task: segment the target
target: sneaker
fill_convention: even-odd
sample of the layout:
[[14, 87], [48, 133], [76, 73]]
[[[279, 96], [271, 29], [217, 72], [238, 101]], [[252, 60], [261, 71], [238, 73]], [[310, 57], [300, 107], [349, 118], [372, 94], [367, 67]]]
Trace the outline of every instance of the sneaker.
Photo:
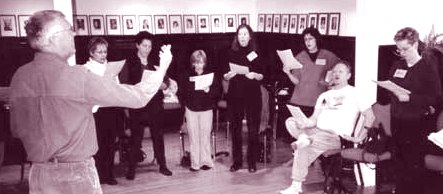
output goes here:
[[280, 194], [300, 194], [302, 191], [301, 187], [301, 183], [293, 181], [293, 182], [287, 189], [283, 190], [280, 191]]

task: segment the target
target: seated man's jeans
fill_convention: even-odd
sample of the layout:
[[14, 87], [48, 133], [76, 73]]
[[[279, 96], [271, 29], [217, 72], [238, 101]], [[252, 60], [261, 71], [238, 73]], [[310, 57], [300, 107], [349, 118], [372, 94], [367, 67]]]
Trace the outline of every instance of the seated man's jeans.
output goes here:
[[59, 162], [33, 163], [29, 175], [29, 184], [30, 194], [102, 194], [102, 192], [94, 160], [92, 157], [80, 162], [65, 163]]

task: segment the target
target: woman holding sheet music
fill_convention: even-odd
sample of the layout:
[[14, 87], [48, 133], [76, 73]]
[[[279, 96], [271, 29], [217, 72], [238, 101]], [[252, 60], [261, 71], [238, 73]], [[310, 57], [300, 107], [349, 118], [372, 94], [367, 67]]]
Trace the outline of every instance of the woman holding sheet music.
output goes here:
[[302, 36], [304, 39], [304, 43], [305, 49], [298, 53], [295, 58], [304, 66], [299, 69], [292, 69], [284, 65], [283, 70], [294, 85], [295, 85], [293, 93], [289, 101], [289, 103], [300, 107], [308, 118], [313, 112], [316, 100], [321, 93], [327, 90], [329, 84], [326, 76], [328, 71], [339, 61], [339, 58], [333, 53], [325, 49], [321, 49], [321, 36], [319, 32], [316, 28], [310, 27], [303, 30]]
[[[100, 183], [112, 185], [118, 184], [113, 174], [114, 166], [114, 158], [115, 152], [114, 145], [118, 133], [123, 131], [123, 113], [120, 108], [112, 107], [105, 107], [99, 108], [99, 105], [95, 105], [93, 109], [97, 133], [98, 151], [94, 156], [99, 177]], [[90, 58], [84, 66], [90, 71], [95, 74], [103, 77], [107, 68], [107, 55], [108, 43], [104, 38], [98, 37], [92, 37], [88, 44], [88, 49], [90, 56]]]
[[[262, 102], [261, 97], [260, 82], [263, 78], [263, 64], [260, 63], [261, 56], [258, 54], [252, 29], [249, 25], [243, 24], [238, 27], [228, 55], [230, 65], [226, 65], [224, 79], [229, 81], [229, 87], [227, 95], [228, 108], [231, 112], [231, 116], [230, 120], [232, 124], [232, 143], [233, 163], [229, 171], [234, 172], [241, 168], [243, 164], [242, 149], [242, 121], [246, 112], [247, 127], [248, 129], [248, 144], [247, 155], [248, 169], [251, 173], [256, 172], [256, 162], [258, 158], [258, 143], [259, 145], [258, 134]], [[245, 68], [247, 72], [243, 71]]]
[[398, 179], [396, 185], [396, 193], [425, 193], [425, 184], [424, 157], [426, 146], [429, 142], [426, 138], [427, 134], [435, 130], [435, 108], [442, 95], [442, 89], [437, 67], [434, 63], [430, 63], [419, 55], [418, 49], [419, 45], [419, 34], [415, 29], [408, 27], [398, 31], [394, 37], [397, 48], [397, 52], [402, 59], [392, 65], [389, 75], [389, 80], [402, 87], [410, 91], [410, 94], [403, 92], [391, 92], [391, 116], [393, 137], [396, 151], [394, 157], [396, 159], [398, 170]]
[[191, 54], [190, 61], [192, 70], [187, 74], [185, 74], [180, 82], [179, 93], [182, 102], [185, 107], [185, 112], [186, 124], [189, 135], [190, 148], [191, 164], [190, 171], [207, 170], [211, 169], [215, 165], [211, 157], [211, 143], [210, 141], [212, 128], [213, 114], [213, 109], [220, 93], [220, 90], [218, 82], [214, 77], [214, 72], [210, 71], [207, 65], [207, 58], [206, 53], [202, 50], [196, 50]]

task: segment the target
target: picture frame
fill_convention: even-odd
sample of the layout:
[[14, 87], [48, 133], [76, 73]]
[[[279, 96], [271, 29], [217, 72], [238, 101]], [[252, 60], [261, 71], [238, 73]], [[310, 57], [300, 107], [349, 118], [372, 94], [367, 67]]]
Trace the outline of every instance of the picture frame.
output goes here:
[[281, 18], [280, 14], [273, 14], [273, 19], [272, 32], [275, 33], [280, 33], [280, 22], [281, 24], [280, 18], [281, 20], [280, 16]]
[[226, 14], [225, 17], [225, 32], [236, 32], [237, 28], [237, 26], [236, 15], [234, 14]]
[[154, 15], [154, 20], [155, 34], [166, 34], [168, 33], [168, 29], [167, 24], [168, 24], [167, 20], [167, 16], [165, 15]]
[[183, 17], [184, 29], [184, 33], [196, 33], [196, 26], [195, 15], [184, 15]]
[[121, 35], [121, 23], [120, 16], [118, 15], [106, 15], [106, 23], [107, 35]]
[[308, 16], [308, 26], [306, 27], [312, 27], [317, 28], [317, 23], [318, 17], [317, 13], [309, 13]]
[[209, 15], [197, 15], [197, 28], [198, 33], [210, 33]]
[[138, 33], [138, 27], [135, 15], [123, 15], [122, 17], [123, 31], [123, 35], [134, 35]]
[[247, 24], [245, 25], [250, 25], [249, 14], [238, 14], [238, 22], [239, 24], [237, 25]]
[[340, 13], [329, 13], [328, 30], [328, 35], [339, 35], [340, 23]]
[[181, 15], [169, 15], [169, 24], [170, 34], [179, 34], [183, 33], [183, 30], [182, 19]]
[[318, 32], [319, 30], [320, 34], [325, 35], [327, 34], [328, 24], [327, 26], [328, 22], [328, 14], [326, 13], [319, 13], [318, 16]]
[[222, 33], [223, 31], [223, 22], [222, 15], [220, 14], [214, 14], [216, 15], [211, 15], [211, 32], [214, 33]]
[[[19, 36], [21, 37], [25, 37], [27, 36], [25, 28], [26, 24], [28, 23], [31, 16], [32, 15], [18, 15], [18, 20]], [[85, 27], [88, 28], [88, 26]]]
[[273, 22], [273, 15], [271, 14], [266, 14], [265, 17], [265, 32], [272, 32]]
[[288, 33], [292, 34], [296, 34], [297, 32], [298, 16], [297, 14], [291, 14], [289, 18], [289, 28]]
[[282, 14], [281, 17], [281, 24], [280, 33], [289, 33], [289, 14]]
[[73, 18], [73, 22], [74, 30], [77, 36], [82, 36], [89, 35], [89, 30], [87, 16], [85, 15], [74, 15]]
[[138, 19], [139, 23], [139, 31], [146, 31], [150, 33], [153, 33], [152, 16], [150, 15], [139, 15]]
[[308, 23], [307, 20], [308, 20], [307, 18], [307, 14], [299, 14], [298, 17], [298, 23], [297, 32], [298, 34], [302, 34], [302, 33], [306, 28]]
[[17, 35], [17, 26], [16, 19], [15, 15], [0, 15], [0, 35], [3, 37], [16, 37]]
[[257, 32], [264, 32], [265, 30], [265, 14], [258, 14], [257, 25]]
[[90, 15], [89, 18], [90, 29], [91, 35], [105, 35], [105, 29], [104, 16], [102, 15]]

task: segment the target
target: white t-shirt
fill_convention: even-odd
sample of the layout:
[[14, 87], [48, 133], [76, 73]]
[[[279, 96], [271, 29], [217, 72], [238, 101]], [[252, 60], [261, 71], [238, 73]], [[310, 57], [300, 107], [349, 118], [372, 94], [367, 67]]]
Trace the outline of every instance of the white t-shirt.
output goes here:
[[314, 109], [322, 109], [317, 119], [317, 127], [321, 129], [333, 131], [339, 135], [351, 135], [353, 131], [356, 120], [360, 112], [368, 109], [371, 105], [363, 102], [362, 98], [358, 98], [357, 90], [352, 86], [348, 85], [340, 89], [332, 89], [322, 93], [318, 98]]

